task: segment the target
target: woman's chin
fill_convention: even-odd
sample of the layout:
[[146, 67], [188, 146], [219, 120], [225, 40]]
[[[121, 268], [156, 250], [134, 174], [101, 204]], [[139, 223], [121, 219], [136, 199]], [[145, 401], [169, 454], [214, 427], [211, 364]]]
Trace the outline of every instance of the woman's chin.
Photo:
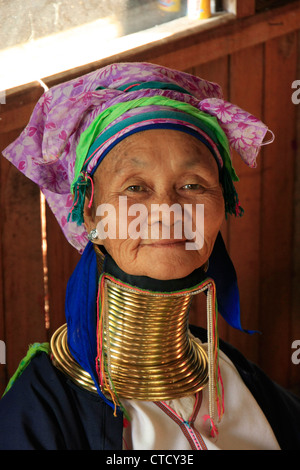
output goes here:
[[177, 267], [165, 265], [167, 266], [162, 266], [154, 272], [151, 273], [153, 274], [147, 275], [150, 277], [161, 280], [172, 280], [184, 278], [192, 273], [196, 268], [197, 267], [185, 266], [175, 266]]
[[161, 259], [157, 258], [151, 262], [151, 259], [148, 259], [146, 263], [143, 263], [140, 269], [136, 265], [136, 269], [129, 268], [130, 272], [129, 273], [127, 268], [128, 274], [144, 276], [159, 280], [165, 280], [180, 279], [185, 277], [192, 273], [192, 272], [202, 264], [196, 265], [194, 262], [193, 264], [183, 261], [174, 263], [170, 260], [166, 259]]
[[126, 250], [126, 252], [112, 253], [111, 255], [120, 268], [129, 275], [138, 276], [145, 276], [159, 280], [165, 280], [180, 279], [190, 275], [196, 269], [205, 264], [207, 258], [201, 251], [201, 255], [197, 250], [186, 250], [184, 246], [173, 246], [155, 247], [150, 245], [141, 247], [137, 250]]

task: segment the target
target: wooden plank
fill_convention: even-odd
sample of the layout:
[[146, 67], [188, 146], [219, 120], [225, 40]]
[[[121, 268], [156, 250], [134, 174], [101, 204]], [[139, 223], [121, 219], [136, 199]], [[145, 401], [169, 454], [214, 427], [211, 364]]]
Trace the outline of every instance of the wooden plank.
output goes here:
[[237, 9], [236, 14], [238, 18], [247, 17], [255, 14], [255, 10], [256, 2], [255, 0], [237, 0]]
[[273, 145], [265, 148], [262, 160], [263, 174], [261, 224], [261, 330], [263, 334], [263, 342], [261, 346], [261, 364], [271, 377], [285, 386], [288, 384], [291, 361], [291, 345], [293, 336], [290, 330], [291, 320], [292, 292], [291, 288], [292, 272], [293, 212], [293, 194], [295, 153], [294, 149], [295, 133], [295, 106], [291, 100], [291, 84], [296, 75], [297, 55], [297, 35], [293, 33], [288, 35], [268, 41], [265, 48], [265, 87], [264, 120], [275, 133], [276, 139]]
[[[261, 199], [260, 195], [261, 177], [261, 155], [258, 159], [258, 165], [256, 169], [252, 169], [246, 166], [239, 156], [233, 152], [233, 163], [240, 180], [236, 185], [241, 204], [245, 212], [242, 218], [231, 217], [229, 225], [228, 248], [237, 273], [240, 294], [241, 314], [241, 321], [243, 328], [259, 330], [259, 303], [260, 241], [260, 209]], [[230, 59], [230, 101], [251, 113], [262, 120], [263, 92], [263, 47], [259, 45], [233, 54]], [[229, 335], [229, 341], [245, 354], [251, 360], [258, 362], [258, 338], [231, 329]]]
[[233, 13], [239, 18], [250, 16], [255, 14], [255, 5], [256, 1], [254, 0], [223, 0], [223, 5], [225, 10], [229, 12]]
[[[299, 287], [300, 283], [300, 103], [296, 104], [294, 102], [296, 114], [296, 139], [295, 143], [296, 153], [295, 178], [294, 207], [294, 220], [293, 255], [292, 300], [291, 323], [291, 341], [300, 341], [300, 317], [299, 313], [300, 297], [300, 291]], [[295, 352], [297, 357], [291, 361], [289, 381], [289, 387], [294, 388], [300, 393], [300, 363], [298, 362], [300, 359], [300, 354], [296, 353], [296, 349], [291, 349], [291, 355]], [[300, 34], [298, 31], [298, 56], [297, 73], [296, 78], [300, 80], [300, 58], [299, 54], [300, 48]], [[298, 345], [297, 350], [300, 349]], [[294, 88], [292, 91], [296, 91]]]
[[[18, 366], [19, 362], [26, 353], [29, 344], [36, 341], [44, 341], [46, 337], [44, 325], [43, 288], [40, 230], [39, 189], [2, 156], [0, 162], [0, 173], [1, 183], [0, 187], [1, 215], [1, 289], [2, 293], [1, 312], [1, 338], [6, 344], [6, 366], [1, 366], [1, 393], [3, 391], [8, 379]], [[17, 98], [7, 97], [6, 104], [1, 107], [1, 123], [0, 152], [20, 134], [22, 127], [28, 120], [36, 100], [40, 93], [34, 90], [32, 94], [22, 94]]]
[[2, 216], [4, 221], [1, 238], [3, 257], [2, 261], [4, 277], [3, 287], [4, 293], [4, 311], [5, 337], [7, 357], [7, 372], [10, 377], [17, 367], [19, 362], [26, 353], [29, 345], [34, 342], [41, 342], [46, 340], [44, 320], [43, 287], [43, 279], [41, 249], [39, 191], [36, 185], [23, 176], [19, 171], [5, 160], [1, 158], [1, 168]]
[[229, 87], [228, 78], [228, 56], [224, 56], [219, 59], [207, 62], [208, 63], [201, 64], [197, 66], [190, 69], [190, 72], [202, 78], [216, 83], [221, 86], [223, 93], [224, 99], [228, 99], [228, 91]]
[[44, 90], [37, 81], [33, 84], [6, 91], [6, 103], [2, 105], [1, 114], [1, 134], [3, 134], [16, 131], [16, 137], [27, 124], [34, 108], [38, 100], [44, 92]]
[[[176, 68], [182, 70], [226, 56], [243, 49], [260, 44], [277, 37], [299, 29], [300, 15], [300, 0], [289, 5], [250, 17], [230, 22], [218, 28], [198, 33], [185, 38], [166, 41], [158, 46], [154, 46], [148, 50], [145, 47], [143, 51], [136, 50], [126, 55], [130, 60], [134, 60], [140, 57], [145, 61], [150, 60], [163, 65]], [[123, 60], [121, 55], [118, 60]]]
[[50, 335], [60, 326], [65, 322], [65, 293], [68, 280], [80, 258], [80, 256], [74, 248], [67, 241], [53, 214], [47, 205], [46, 214], [47, 247], [48, 281], [49, 309], [49, 322], [50, 320], [49, 331]]

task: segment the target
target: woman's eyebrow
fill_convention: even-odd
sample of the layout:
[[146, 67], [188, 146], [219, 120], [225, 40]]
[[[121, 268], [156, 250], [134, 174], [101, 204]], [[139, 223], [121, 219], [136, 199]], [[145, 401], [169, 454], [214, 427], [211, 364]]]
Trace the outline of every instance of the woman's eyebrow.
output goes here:
[[200, 158], [188, 158], [190, 159], [186, 159], [181, 163], [181, 167], [186, 168], [191, 168], [197, 166], [201, 166], [201, 163]]
[[148, 166], [150, 166], [150, 162], [140, 159], [137, 157], [132, 157], [132, 158], [124, 160], [120, 159], [118, 163], [118, 164], [115, 165], [115, 169], [116, 173], [121, 173], [125, 171], [129, 170], [133, 168], [144, 168]]
[[211, 156], [211, 161], [206, 158], [202, 157], [202, 159], [200, 154], [199, 156], [185, 159], [181, 164], [182, 169], [188, 169], [197, 167], [202, 169], [204, 168], [209, 170], [213, 170], [214, 168], [214, 158], [215, 157]]

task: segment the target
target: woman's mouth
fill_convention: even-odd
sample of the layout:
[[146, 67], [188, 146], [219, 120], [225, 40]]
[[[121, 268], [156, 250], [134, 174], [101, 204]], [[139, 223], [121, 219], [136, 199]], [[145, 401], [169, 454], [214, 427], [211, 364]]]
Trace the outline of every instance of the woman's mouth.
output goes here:
[[176, 239], [172, 240], [164, 239], [160, 239], [162, 240], [150, 240], [146, 242], [144, 242], [139, 246], [143, 247], [148, 246], [148, 247], [157, 248], [171, 248], [180, 247], [185, 245], [187, 241], [186, 239], [180, 240]]

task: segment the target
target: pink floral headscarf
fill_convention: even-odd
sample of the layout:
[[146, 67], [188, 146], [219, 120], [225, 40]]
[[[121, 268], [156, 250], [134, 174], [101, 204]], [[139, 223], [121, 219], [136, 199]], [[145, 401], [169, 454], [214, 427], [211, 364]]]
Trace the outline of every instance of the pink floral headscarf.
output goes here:
[[[25, 175], [38, 184], [69, 242], [81, 253], [88, 242], [86, 230], [83, 225], [78, 226], [75, 222], [67, 221], [69, 212], [73, 203], [73, 197], [70, 188], [73, 181], [77, 147], [82, 134], [102, 112], [109, 111], [113, 104], [130, 100], [134, 97], [145, 97], [155, 94], [190, 104], [197, 109], [215, 117], [226, 135], [230, 147], [238, 152], [245, 163], [251, 167], [255, 167], [257, 155], [268, 130], [266, 125], [239, 107], [223, 100], [221, 90], [218, 85], [195, 76], [158, 65], [146, 63], [121, 63], [110, 65], [81, 77], [58, 85], [45, 92], [36, 105], [28, 124], [19, 137], [3, 151], [3, 155]], [[170, 89], [156, 90], [145, 88], [140, 89], [130, 88], [133, 83], [161, 82], [170, 85]], [[96, 163], [92, 160], [91, 167]]]

